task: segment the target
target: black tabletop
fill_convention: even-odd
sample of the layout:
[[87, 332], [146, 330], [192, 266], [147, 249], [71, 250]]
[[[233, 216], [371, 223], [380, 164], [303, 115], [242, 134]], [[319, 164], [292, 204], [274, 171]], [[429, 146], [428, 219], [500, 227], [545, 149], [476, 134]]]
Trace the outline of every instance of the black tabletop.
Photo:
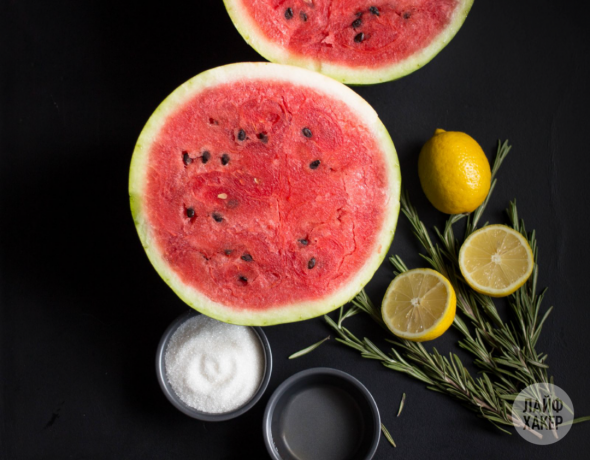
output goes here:
[[[265, 328], [274, 356], [274, 370], [266, 395], [250, 412], [230, 422], [204, 423], [185, 417], [166, 401], [156, 382], [154, 363], [156, 344], [169, 323], [187, 308], [156, 274], [146, 257], [135, 232], [128, 205], [127, 174], [134, 143], [149, 115], [174, 88], [205, 69], [233, 62], [263, 60], [243, 40], [230, 21], [221, 0], [191, 2], [170, 0], [150, 7], [148, 1], [0, 1], [0, 398], [0, 459], [216, 459], [267, 458], [262, 438], [262, 414], [270, 393], [287, 377], [309, 367], [328, 366], [343, 370], [360, 379], [375, 396], [383, 421], [399, 446], [395, 449], [382, 439], [375, 458], [529, 458], [540, 455], [571, 459], [589, 457], [590, 423], [575, 426], [561, 442], [547, 447], [531, 445], [516, 435], [503, 434], [450, 399], [426, 389], [422, 383], [385, 368], [330, 340], [312, 353], [292, 361], [288, 355], [330, 334], [322, 319]], [[590, 345], [588, 175], [589, 37], [584, 13], [559, 1], [478, 1], [455, 39], [429, 65], [398, 81], [354, 89], [375, 108], [394, 139], [401, 163], [403, 181], [428, 228], [445, 222], [423, 196], [416, 173], [419, 149], [436, 128], [469, 132], [492, 158], [498, 139], [509, 139], [513, 148], [499, 174], [499, 182], [483, 219], [505, 223], [503, 210], [514, 197], [529, 229], [536, 229], [540, 251], [539, 285], [549, 287], [543, 307], [555, 306], [536, 348], [549, 354], [550, 372], [573, 400], [577, 416], [590, 415], [588, 349]], [[402, 215], [390, 253], [401, 255], [410, 267], [424, 267], [406, 219]], [[366, 289], [378, 303], [393, 275], [386, 261]], [[453, 330], [426, 346], [460, 354], [467, 363], [471, 359], [455, 345], [459, 335]], [[357, 316], [347, 323], [356, 333], [378, 340], [381, 334], [369, 320]], [[401, 417], [395, 415], [403, 392], [408, 396]]]

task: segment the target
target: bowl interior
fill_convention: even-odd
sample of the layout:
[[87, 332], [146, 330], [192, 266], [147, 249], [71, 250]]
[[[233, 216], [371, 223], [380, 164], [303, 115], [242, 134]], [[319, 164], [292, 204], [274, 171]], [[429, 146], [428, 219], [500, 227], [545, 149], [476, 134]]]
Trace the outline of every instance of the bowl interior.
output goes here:
[[179, 410], [185, 414], [193, 418], [205, 421], [222, 421], [231, 419], [243, 414], [255, 405], [264, 393], [268, 385], [272, 369], [272, 356], [268, 339], [260, 327], [253, 327], [249, 326], [255, 333], [260, 341], [265, 360], [264, 373], [258, 389], [252, 398], [244, 405], [232, 411], [217, 414], [213, 413], [202, 412], [184, 403], [178, 396], [173, 389], [166, 376], [165, 355], [167, 346], [170, 339], [178, 327], [190, 318], [201, 313], [194, 311], [190, 311], [178, 317], [167, 329], [160, 340], [156, 355], [156, 373], [159, 384], [166, 398]]
[[364, 459], [372, 458], [379, 442], [380, 430], [380, 417], [374, 400], [366, 388], [357, 380], [348, 374], [332, 369], [313, 369], [297, 374], [286, 381], [277, 389], [269, 401], [265, 415], [265, 441], [270, 454], [276, 459], [286, 460], [317, 459], [327, 460]]

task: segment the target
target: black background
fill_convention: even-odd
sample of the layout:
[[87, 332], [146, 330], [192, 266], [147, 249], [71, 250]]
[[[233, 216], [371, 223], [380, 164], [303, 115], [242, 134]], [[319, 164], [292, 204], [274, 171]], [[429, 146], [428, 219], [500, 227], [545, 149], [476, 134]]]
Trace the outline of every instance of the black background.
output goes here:
[[[423, 384], [369, 361], [332, 340], [310, 354], [290, 362], [286, 356], [330, 334], [322, 319], [265, 328], [273, 350], [275, 367], [267, 393], [255, 408], [237, 420], [205, 424], [182, 415], [165, 400], [157, 385], [154, 370], [155, 346], [168, 323], [187, 309], [150, 266], [136, 235], [128, 205], [127, 170], [137, 136], [153, 110], [174, 88], [203, 70], [232, 62], [262, 60], [237, 33], [220, 1], [165, 1], [154, 6], [138, 1], [1, 1], [0, 6], [0, 241], [0, 385], [0, 458], [5, 459], [217, 459], [266, 458], [261, 431], [262, 414], [270, 393], [287, 377], [300, 370], [317, 366], [332, 366], [358, 377], [375, 396], [384, 422], [399, 445], [394, 450], [383, 438], [375, 458], [579, 458], [589, 458], [590, 424], [575, 425], [564, 440], [547, 448], [529, 444], [516, 435], [505, 435], [446, 397], [426, 390]], [[589, 66], [587, 16], [570, 2], [546, 1], [478, 0], [456, 38], [426, 67], [398, 81], [355, 89], [375, 107], [397, 146], [404, 182], [427, 227], [444, 222], [424, 198], [417, 178], [417, 153], [436, 128], [469, 132], [492, 158], [498, 138], [509, 138], [514, 147], [499, 174], [499, 183], [484, 219], [503, 223], [503, 210], [514, 197], [529, 228], [537, 228], [540, 251], [540, 286], [550, 286], [544, 306], [555, 305], [537, 348], [549, 354], [550, 371], [573, 400], [577, 416], [590, 415], [588, 348], [590, 344], [588, 205]], [[391, 253], [399, 253], [410, 267], [424, 266], [405, 217], [401, 217]], [[378, 303], [393, 274], [385, 262], [369, 285], [368, 293]], [[360, 335], [380, 336], [374, 325], [357, 317], [347, 324]], [[455, 330], [431, 344], [444, 352], [457, 351]], [[403, 391], [407, 393], [406, 407], [398, 419], [395, 414]]]

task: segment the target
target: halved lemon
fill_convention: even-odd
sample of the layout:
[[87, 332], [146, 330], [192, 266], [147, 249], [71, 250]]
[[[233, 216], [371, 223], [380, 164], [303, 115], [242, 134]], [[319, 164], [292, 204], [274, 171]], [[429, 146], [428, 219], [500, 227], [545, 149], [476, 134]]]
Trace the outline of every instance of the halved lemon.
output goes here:
[[502, 297], [513, 293], [525, 283], [532, 273], [534, 262], [533, 253], [527, 241], [520, 233], [505, 225], [489, 225], [474, 232], [466, 239], [459, 252], [459, 264], [461, 272], [466, 281], [475, 291], [494, 297]]
[[398, 275], [390, 284], [385, 294], [382, 304], [382, 316], [385, 323], [392, 333], [398, 337], [418, 342], [432, 340], [442, 335], [450, 326], [454, 320], [456, 308], [456, 294], [451, 284], [442, 274], [430, 269], [414, 269]]

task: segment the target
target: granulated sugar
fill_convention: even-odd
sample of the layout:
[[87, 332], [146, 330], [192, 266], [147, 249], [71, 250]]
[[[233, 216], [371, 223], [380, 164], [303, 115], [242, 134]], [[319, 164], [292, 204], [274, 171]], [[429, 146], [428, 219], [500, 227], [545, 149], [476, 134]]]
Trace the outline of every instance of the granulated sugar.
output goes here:
[[210, 413], [223, 413], [239, 408], [252, 398], [256, 392], [263, 377], [265, 362], [264, 354], [259, 340], [255, 332], [247, 327], [228, 324], [212, 319], [204, 315], [197, 315], [184, 322], [173, 334], [166, 349], [165, 362], [167, 378], [178, 397], [187, 405], [200, 411]]

